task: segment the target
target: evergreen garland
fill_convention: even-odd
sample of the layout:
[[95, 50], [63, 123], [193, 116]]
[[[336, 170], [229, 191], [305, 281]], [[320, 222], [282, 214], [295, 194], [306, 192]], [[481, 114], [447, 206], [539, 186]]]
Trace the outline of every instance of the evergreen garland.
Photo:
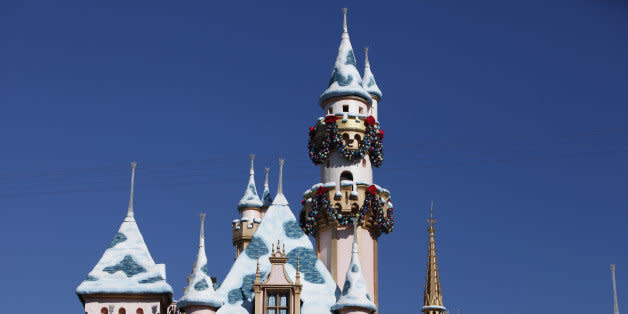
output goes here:
[[[338, 131], [336, 122], [338, 118], [334, 115], [329, 115], [324, 118], [324, 123], [319, 123], [314, 127], [309, 127], [309, 135], [308, 150], [311, 160], [316, 164], [322, 164], [327, 160], [329, 153], [332, 149], [336, 149], [346, 158], [351, 161], [355, 161], [363, 158], [367, 153], [371, 162], [375, 167], [381, 166], [383, 159], [383, 144], [384, 130], [380, 129], [372, 116], [368, 116], [364, 121], [366, 128], [364, 138], [357, 149], [352, 149], [348, 148]], [[320, 128], [324, 128], [324, 134], [319, 145], [315, 144], [314, 140]]]
[[[300, 226], [307, 235], [314, 236], [316, 232], [319, 217], [322, 213], [326, 213], [329, 218], [335, 221], [341, 226], [347, 226], [351, 224], [351, 215], [345, 215], [338, 210], [332, 207], [329, 198], [328, 188], [323, 187], [319, 187], [315, 195], [301, 201], [303, 206], [308, 202], [313, 203], [309, 212], [302, 210], [300, 217]], [[364, 222], [368, 213], [372, 213], [378, 233], [388, 233], [392, 231], [394, 225], [393, 210], [391, 206], [385, 214], [384, 203], [379, 196], [375, 185], [371, 185], [367, 190], [365, 200], [357, 214], [360, 224]]]

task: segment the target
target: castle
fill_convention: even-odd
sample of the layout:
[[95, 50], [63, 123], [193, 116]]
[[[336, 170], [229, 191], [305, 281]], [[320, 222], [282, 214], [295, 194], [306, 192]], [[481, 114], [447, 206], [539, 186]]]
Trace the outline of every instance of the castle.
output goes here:
[[[273, 199], [268, 183], [268, 167], [262, 197], [258, 193], [254, 177], [254, 156], [251, 156], [250, 178], [244, 194], [237, 206], [239, 218], [232, 221], [232, 237], [236, 258], [229, 272], [219, 285], [212, 279], [205, 251], [204, 218], [202, 213], [198, 254], [183, 295], [174, 302], [173, 288], [166, 281], [165, 265], [155, 263], [144, 241], [135, 218], [133, 206], [133, 193], [136, 163], [132, 163], [130, 200], [127, 214], [109, 247], [76, 291], [86, 314], [172, 314], [176, 313], [197, 314], [332, 314], [370, 314], [378, 312], [378, 237], [391, 231], [394, 225], [392, 196], [388, 190], [374, 183], [372, 167], [379, 167], [383, 161], [383, 132], [378, 119], [378, 106], [382, 96], [370, 67], [366, 49], [363, 76], [359, 73], [349, 36], [345, 9], [341, 40], [329, 85], [318, 100], [324, 115], [309, 130], [309, 157], [320, 169], [320, 181], [304, 192], [299, 218], [295, 217], [283, 193], [283, 161], [280, 162], [277, 192]], [[436, 256], [434, 219], [430, 216], [428, 223], [428, 257], [423, 306], [416, 310], [429, 314], [444, 313]], [[314, 246], [308, 236], [315, 238]]]

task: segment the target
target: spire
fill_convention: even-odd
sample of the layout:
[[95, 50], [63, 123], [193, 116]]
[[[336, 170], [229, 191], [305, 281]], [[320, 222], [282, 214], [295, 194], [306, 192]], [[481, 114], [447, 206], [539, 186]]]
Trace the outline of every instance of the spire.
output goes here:
[[254, 174], [254, 163], [255, 155], [251, 153], [250, 158], [251, 164], [249, 174], [249, 181], [247, 187], [243, 196], [237, 205], [238, 209], [249, 208], [262, 208], [263, 204], [258, 195], [255, 183]]
[[429, 235], [429, 247], [428, 252], [427, 273], [424, 294], [424, 305], [422, 309], [423, 312], [432, 314], [444, 312], [446, 310], [443, 305], [441, 288], [438, 269], [435, 242], [435, 230], [434, 226], [436, 221], [433, 217], [433, 202], [432, 200], [430, 211], [430, 217], [427, 221], [429, 225], [428, 229]]
[[130, 220], [128, 221], [134, 220], [134, 210], [133, 206], [134, 200], [134, 189], [135, 171], [137, 164], [136, 162], [131, 162], [132, 173], [131, 174], [131, 181], [130, 196], [128, 209], [127, 214], [125, 221]]
[[266, 167], [268, 168], [265, 168], [265, 178], [264, 189], [262, 197], [263, 207], [269, 207], [272, 202], [272, 196], [270, 195], [269, 184], [269, 174], [270, 168]]
[[613, 295], [613, 299], [614, 303], [613, 306], [614, 310], [613, 314], [619, 314], [618, 302], [617, 295], [616, 283], [615, 276], [615, 264], [611, 264], [610, 267], [612, 274]]
[[361, 269], [357, 237], [358, 217], [352, 218], [354, 227], [354, 236], [352, 248], [352, 254], [350, 264], [346, 274], [346, 277], [342, 292], [335, 305], [331, 309], [335, 311], [345, 308], [357, 308], [364, 309], [366, 313], [372, 313], [373, 311], [377, 311], [377, 308], [368, 292], [368, 288]]
[[277, 193], [282, 195], [283, 193], [283, 169], [285, 161], [284, 159], [279, 159], [279, 168], [280, 166], [279, 172], [278, 187], [278, 191]]
[[205, 306], [216, 309], [220, 307], [223, 303], [216, 293], [213, 287], [213, 282], [209, 273], [205, 246], [204, 223], [206, 214], [201, 212], [200, 217], [201, 220], [199, 242], [199, 247], [196, 260], [192, 272], [188, 278], [188, 285], [184, 290], [184, 296], [177, 302], [177, 306], [181, 309], [191, 306]]
[[371, 66], [369, 61], [368, 54], [369, 47], [365, 47], [365, 61], [364, 74], [362, 80], [362, 87], [372, 96], [377, 100], [380, 100], [382, 97], [382, 93], [378, 86], [376, 82], [373, 74], [371, 70]]
[[360, 97], [370, 104], [373, 101], [371, 97], [361, 84], [361, 76], [357, 68], [355, 57], [349, 37], [347, 22], [347, 9], [343, 7], [343, 30], [337, 56], [329, 83], [327, 88], [320, 97], [319, 103], [322, 105], [328, 100], [336, 97], [353, 96]]

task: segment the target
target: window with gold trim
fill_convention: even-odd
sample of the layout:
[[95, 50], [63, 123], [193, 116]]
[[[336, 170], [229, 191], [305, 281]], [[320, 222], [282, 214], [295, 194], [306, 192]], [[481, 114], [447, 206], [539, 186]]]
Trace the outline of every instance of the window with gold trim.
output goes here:
[[267, 291], [266, 296], [267, 295], [264, 313], [267, 314], [290, 314], [290, 300], [290, 296], [289, 291], [271, 291], [273, 290]]

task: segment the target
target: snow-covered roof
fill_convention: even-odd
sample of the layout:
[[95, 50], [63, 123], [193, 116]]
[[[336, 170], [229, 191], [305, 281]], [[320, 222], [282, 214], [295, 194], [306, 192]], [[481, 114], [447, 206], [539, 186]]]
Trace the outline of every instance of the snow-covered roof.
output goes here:
[[172, 288], [166, 281], [165, 265], [155, 263], [148, 249], [137, 224], [134, 218], [133, 201], [134, 176], [136, 163], [132, 163], [131, 192], [127, 215], [120, 227], [109, 247], [84, 281], [77, 287], [76, 292], [79, 296], [93, 294], [162, 294], [172, 294]]
[[368, 288], [361, 269], [358, 246], [356, 239], [356, 232], [354, 232], [354, 242], [352, 246], [352, 255], [350, 264], [346, 274], [346, 277], [342, 292], [337, 301], [331, 309], [335, 311], [347, 307], [357, 307], [377, 311], [377, 308], [368, 292]]
[[[303, 233], [282, 192], [280, 183], [277, 195], [267, 211], [252, 240], [245, 250], [238, 256], [231, 269], [217, 291], [218, 295], [227, 302], [218, 310], [218, 314], [241, 314], [253, 312], [252, 306], [254, 297], [253, 286], [257, 261], [260, 263], [260, 273], [262, 278], [270, 272], [271, 266], [269, 259], [272, 244], [279, 240], [284, 244], [288, 259], [285, 269], [289, 277], [293, 282], [296, 278], [296, 270], [297, 258], [299, 258], [302, 277], [302, 290], [301, 299], [303, 303], [301, 314], [331, 314], [330, 309], [334, 303], [337, 287], [331, 275], [323, 264], [318, 258], [308, 237]], [[279, 181], [281, 183], [281, 169]]]
[[204, 218], [205, 214], [201, 214], [201, 230], [199, 242], [199, 248], [196, 261], [192, 272], [188, 278], [188, 286], [185, 288], [183, 297], [177, 301], [177, 306], [182, 309], [188, 306], [208, 306], [218, 309], [224, 302], [216, 293], [214, 289], [212, 280], [208, 270], [208, 263], [205, 249], [204, 228]]
[[383, 98], [382, 97], [382, 93], [377, 84], [374, 75], [373, 75], [368, 57], [368, 46], [365, 50], [365, 63], [364, 74], [362, 80], [362, 86], [369, 94], [374, 95], [379, 99]]
[[166, 281], [165, 265], [155, 263], [147, 247], [134, 218], [127, 216], [120, 227], [109, 247], [84, 281], [76, 288], [76, 293], [80, 295], [99, 294], [118, 294], [122, 293], [133, 294], [158, 293], [167, 293], [172, 294], [172, 288]]
[[251, 155], [251, 164], [249, 180], [247, 187], [243, 196], [239, 202], [237, 206], [238, 209], [247, 208], [247, 207], [260, 208], [264, 205], [263, 204], [258, 195], [255, 183], [254, 174], [254, 164], [253, 166], [254, 159], [254, 155]]
[[371, 103], [372, 99], [368, 92], [363, 88], [361, 76], [358, 70], [354, 54], [347, 29], [346, 18], [346, 10], [345, 10], [343, 26], [343, 31], [337, 57], [334, 66], [328, 87], [320, 96], [319, 103], [322, 104], [327, 100], [335, 97], [346, 96], [357, 96], [362, 98]]

